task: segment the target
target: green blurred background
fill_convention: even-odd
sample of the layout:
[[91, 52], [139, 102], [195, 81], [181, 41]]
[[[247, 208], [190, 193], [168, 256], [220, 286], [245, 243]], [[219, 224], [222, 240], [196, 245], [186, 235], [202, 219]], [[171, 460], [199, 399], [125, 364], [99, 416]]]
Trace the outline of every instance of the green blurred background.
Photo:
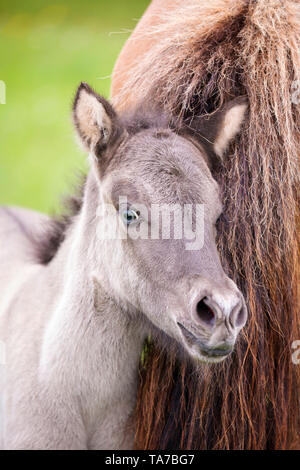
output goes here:
[[86, 81], [104, 96], [109, 97], [110, 85], [110, 75], [121, 48], [149, 3], [149, 0], [81, 0], [48, 2], [43, 0], [0, 0], [0, 79], [6, 83], [6, 104], [0, 104], [0, 204], [18, 205], [50, 213], [58, 211], [62, 195], [68, 191], [74, 181], [74, 175], [87, 168], [85, 154], [76, 146], [70, 115], [71, 104], [77, 86], [80, 81]]

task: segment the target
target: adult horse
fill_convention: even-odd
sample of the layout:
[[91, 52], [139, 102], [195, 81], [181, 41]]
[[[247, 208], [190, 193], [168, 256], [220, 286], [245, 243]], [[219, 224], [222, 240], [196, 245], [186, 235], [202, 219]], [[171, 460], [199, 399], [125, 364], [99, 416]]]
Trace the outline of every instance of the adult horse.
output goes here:
[[215, 174], [223, 189], [225, 212], [219, 223], [219, 248], [223, 262], [247, 298], [250, 320], [235, 355], [212, 370], [210, 376], [196, 381], [193, 370], [180, 364], [175, 353], [162, 351], [155, 342], [148, 351], [146, 367], [141, 368], [138, 403], [136, 411], [137, 423], [136, 444], [137, 448], [250, 449], [281, 449], [299, 446], [299, 367], [291, 361], [291, 343], [299, 338], [299, 234], [296, 229], [299, 216], [299, 184], [300, 108], [293, 96], [300, 74], [299, 40], [300, 36], [300, 7], [298, 2], [290, 0], [234, 0], [187, 1], [154, 0], [126, 44], [115, 67], [112, 85], [112, 97], [117, 108], [128, 108], [141, 101], [157, 102], [181, 121], [191, 125], [196, 116], [214, 112], [231, 97], [248, 94], [250, 113], [246, 129], [234, 143]]

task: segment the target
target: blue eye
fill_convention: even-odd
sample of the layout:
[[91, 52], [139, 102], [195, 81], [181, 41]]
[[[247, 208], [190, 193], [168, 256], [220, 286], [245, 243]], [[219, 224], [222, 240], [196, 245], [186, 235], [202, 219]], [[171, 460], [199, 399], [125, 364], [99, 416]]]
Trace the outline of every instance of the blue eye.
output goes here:
[[133, 209], [127, 209], [122, 211], [122, 218], [125, 224], [128, 225], [134, 223], [138, 221], [140, 215], [138, 211], [134, 211]]

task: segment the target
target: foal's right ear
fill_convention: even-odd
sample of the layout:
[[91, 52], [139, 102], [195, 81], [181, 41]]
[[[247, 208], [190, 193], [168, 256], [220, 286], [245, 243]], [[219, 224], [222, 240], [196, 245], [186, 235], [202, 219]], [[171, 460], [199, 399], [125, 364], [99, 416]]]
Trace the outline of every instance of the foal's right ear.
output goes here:
[[113, 145], [122, 134], [123, 129], [119, 122], [118, 117], [110, 103], [99, 95], [86, 83], [81, 83], [76, 94], [73, 106], [73, 119], [77, 133], [85, 149], [89, 152], [93, 153], [96, 157], [100, 157], [104, 153], [108, 146]]

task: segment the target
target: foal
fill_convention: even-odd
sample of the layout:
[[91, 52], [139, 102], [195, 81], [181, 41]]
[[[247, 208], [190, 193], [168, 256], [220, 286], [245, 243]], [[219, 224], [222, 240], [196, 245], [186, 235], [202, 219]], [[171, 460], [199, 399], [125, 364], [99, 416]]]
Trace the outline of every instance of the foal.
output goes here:
[[[85, 84], [81, 84], [76, 95], [73, 111], [74, 123], [81, 142], [90, 155], [91, 168], [86, 181], [81, 209], [73, 218], [53, 259], [45, 265], [32, 258], [36, 243], [31, 233], [37, 231], [39, 216], [31, 216], [19, 210], [0, 208], [0, 267], [0, 339], [6, 346], [6, 365], [0, 366], [1, 446], [7, 449], [124, 449], [133, 447], [134, 430], [127, 426], [136, 401], [137, 372], [144, 341], [148, 334], [162, 333], [165, 338], [172, 338], [186, 354], [198, 361], [215, 362], [223, 360], [232, 350], [238, 334], [246, 322], [247, 314], [242, 294], [222, 270], [215, 242], [215, 224], [222, 210], [218, 187], [210, 172], [209, 163], [216, 155], [220, 157], [241, 126], [247, 106], [241, 98], [230, 103], [208, 120], [200, 119], [194, 123], [201, 138], [197, 141], [191, 129], [177, 130], [167, 125], [163, 119], [150, 116], [123, 118], [117, 115], [111, 105]], [[194, 249], [189, 237], [163, 237], [161, 227], [155, 232], [150, 214], [154, 206], [183, 208], [187, 203], [191, 208], [200, 203], [204, 209], [204, 221], [201, 247]], [[191, 226], [195, 226], [196, 216], [193, 210]], [[175, 211], [169, 221], [175, 221]], [[160, 214], [159, 221], [164, 222], [164, 216]], [[29, 226], [34, 219], [35, 228]]]

